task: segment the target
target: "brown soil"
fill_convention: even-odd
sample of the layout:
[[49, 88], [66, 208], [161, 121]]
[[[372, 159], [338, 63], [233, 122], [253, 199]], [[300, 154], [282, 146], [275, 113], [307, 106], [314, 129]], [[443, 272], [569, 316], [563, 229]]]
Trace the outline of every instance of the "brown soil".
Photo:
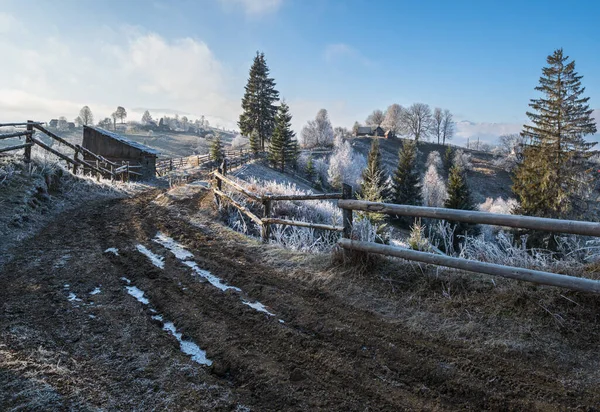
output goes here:
[[[600, 391], [595, 383], [573, 373], [572, 363], [530, 352], [488, 350], [479, 340], [457, 339], [409, 323], [406, 317], [383, 315], [333, 287], [331, 283], [315, 281], [309, 265], [303, 270], [295, 254], [263, 246], [215, 223], [211, 199], [200, 188], [194, 197], [177, 201], [156, 190], [131, 199], [102, 200], [63, 215], [30, 240], [24, 241], [0, 275], [0, 409], [84, 410], [100, 408], [114, 410], [344, 410], [594, 410], [600, 403]], [[277, 316], [271, 317], [242, 304], [239, 292], [223, 292], [191, 275], [190, 269], [151, 239], [159, 230], [187, 246], [199, 266], [242, 290], [244, 298], [262, 302]], [[144, 291], [153, 308], [175, 324], [185, 338], [197, 343], [214, 363], [211, 367], [198, 365], [179, 350], [179, 344], [152, 319], [150, 309], [127, 294], [122, 276]], [[134, 248], [139, 242], [165, 258], [165, 268], [160, 270]], [[319, 256], [310, 264], [328, 268], [329, 262], [319, 262]], [[102, 252], [111, 247], [119, 248], [119, 256]], [[90, 296], [89, 292], [99, 285], [102, 293]], [[82, 301], [67, 300], [71, 291]], [[329, 266], [330, 275], [342, 272]], [[288, 256], [290, 262], [281, 262], [281, 256]]]

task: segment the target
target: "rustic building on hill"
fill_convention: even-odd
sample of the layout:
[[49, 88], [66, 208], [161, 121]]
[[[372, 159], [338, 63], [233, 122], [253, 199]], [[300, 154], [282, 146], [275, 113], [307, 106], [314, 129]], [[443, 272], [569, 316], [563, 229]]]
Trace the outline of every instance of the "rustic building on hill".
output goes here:
[[382, 137], [386, 136], [384, 131], [381, 127], [377, 126], [360, 126], [362, 127], [358, 127], [356, 131], [355, 136], [359, 137], [362, 136], [373, 136]]
[[[113, 162], [120, 164], [128, 163], [133, 166], [141, 166], [141, 168], [136, 168], [135, 171], [141, 173], [143, 178], [147, 179], [156, 176], [156, 162], [157, 156], [161, 153], [156, 150], [130, 140], [116, 133], [105, 130], [100, 128], [88, 126], [84, 126], [83, 131], [83, 141], [82, 146], [86, 149]], [[85, 160], [96, 161], [88, 155], [83, 154]]]

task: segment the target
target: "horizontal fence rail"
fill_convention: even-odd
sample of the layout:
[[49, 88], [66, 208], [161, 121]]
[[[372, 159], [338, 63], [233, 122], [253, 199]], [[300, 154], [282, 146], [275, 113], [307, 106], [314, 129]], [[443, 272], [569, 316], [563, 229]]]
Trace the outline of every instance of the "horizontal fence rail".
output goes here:
[[347, 249], [392, 256], [414, 261], [459, 269], [467, 271], [487, 274], [547, 285], [561, 287], [584, 292], [600, 293], [600, 281], [547, 272], [507, 266], [441, 255], [417, 251], [405, 248], [347, 239], [340, 239], [339, 243], [341, 247]]
[[[429, 218], [477, 224], [485, 224], [517, 228], [600, 237], [600, 223], [553, 219], [511, 215], [505, 215], [474, 211], [390, 204], [347, 199], [338, 200], [338, 206], [344, 210], [350, 213], [354, 210], [381, 213], [392, 215]], [[344, 249], [385, 255], [474, 272], [504, 277], [546, 285], [561, 287], [584, 292], [600, 293], [600, 281], [566, 275], [489, 263], [412, 250], [405, 248], [360, 241], [351, 239], [345, 231], [344, 238], [339, 241], [339, 245]]]
[[528, 216], [507, 215], [476, 211], [402, 205], [380, 203], [356, 200], [342, 200], [338, 202], [338, 206], [343, 209], [356, 210], [402, 216], [407, 216], [439, 219], [477, 224], [485, 224], [526, 229], [600, 237], [600, 223], [532, 217]]

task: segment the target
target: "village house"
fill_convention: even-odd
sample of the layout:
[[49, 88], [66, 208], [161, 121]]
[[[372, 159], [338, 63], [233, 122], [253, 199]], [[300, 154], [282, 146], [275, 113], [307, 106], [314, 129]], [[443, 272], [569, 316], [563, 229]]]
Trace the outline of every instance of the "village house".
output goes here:
[[362, 126], [357, 128], [355, 135], [357, 137], [365, 136], [384, 137], [385, 133], [383, 129], [379, 126]]

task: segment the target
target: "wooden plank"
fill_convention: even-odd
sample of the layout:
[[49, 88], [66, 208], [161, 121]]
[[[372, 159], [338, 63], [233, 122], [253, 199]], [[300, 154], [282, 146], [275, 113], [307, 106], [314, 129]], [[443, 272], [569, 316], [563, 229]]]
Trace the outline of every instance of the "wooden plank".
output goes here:
[[[343, 234], [344, 238], [351, 238], [353, 227], [353, 210], [343, 209], [342, 208], [343, 229], [344, 227]], [[344, 183], [342, 186], [343, 191], [342, 193], [344, 199], [352, 199], [353, 194], [353, 190], [351, 186]]]
[[392, 246], [341, 238], [338, 244], [346, 249], [397, 257], [429, 264], [444, 266], [467, 271], [503, 277], [574, 290], [586, 292], [600, 293], [600, 281], [534, 270], [481, 262], [423, 252]]
[[218, 171], [214, 171], [213, 174], [214, 175], [226, 183], [232, 186], [239, 191], [248, 197], [257, 201], [262, 202], [263, 198], [260, 196], [254, 193], [249, 191], [242, 186], [236, 182], [228, 178], [222, 174]]
[[0, 148], [0, 153], [9, 151], [22, 149], [25, 148], [30, 147], [34, 144], [32, 143], [26, 143], [20, 145], [2, 148]]
[[271, 233], [270, 228], [269, 220], [271, 217], [271, 201], [267, 199], [263, 200], [264, 214], [264, 218], [261, 220], [263, 224], [262, 226], [261, 235], [263, 242], [268, 242]]
[[50, 137], [69, 147], [74, 150], [77, 150], [77, 147], [73, 144], [67, 141], [61, 137], [49, 131], [40, 125], [41, 124], [32, 123], [32, 126]]
[[83, 153], [87, 154], [94, 158], [94, 159], [108, 164], [109, 165], [113, 166], [117, 166], [117, 164], [111, 161], [110, 161], [103, 157], [94, 153], [80, 145], [75, 145], [75, 148]]
[[[27, 129], [26, 143], [33, 143], [33, 125], [32, 121], [28, 120]], [[27, 146], [24, 151], [24, 158], [26, 163], [30, 163], [31, 159], [31, 146]]]
[[19, 131], [21, 132], [8, 133], [4, 134], [0, 134], [0, 140], [10, 138], [24, 136], [31, 134], [33, 132], [27, 131]]
[[401, 205], [371, 202], [356, 200], [338, 200], [338, 206], [343, 209], [357, 210], [403, 216], [423, 217], [478, 224], [482, 224], [538, 230], [543, 231], [574, 234], [600, 237], [600, 223], [534, 217], [515, 215], [507, 215], [476, 211], [470, 211], [440, 208]]
[[290, 200], [290, 201], [297, 200], [315, 200], [338, 199], [343, 199], [343, 193], [325, 193], [323, 194], [296, 195], [271, 195], [267, 194], [262, 196], [264, 199], [268, 199], [273, 201]]
[[215, 194], [225, 198], [230, 201], [233, 205], [245, 214], [256, 223], [260, 226], [262, 226], [262, 222], [260, 218], [259, 218], [248, 209], [244, 206], [240, 204], [225, 193], [220, 190], [216, 188], [211, 189], [213, 190]]
[[304, 227], [322, 230], [326, 230], [339, 232], [343, 232], [344, 228], [341, 226], [337, 226], [322, 224], [318, 224], [307, 222], [297, 221], [284, 219], [274, 218], [265, 218], [261, 219], [264, 224], [279, 224], [284, 225]]
[[1, 122], [0, 127], [19, 126], [26, 126], [31, 123], [31, 124], [35, 125], [37, 124], [39, 125], [44, 123], [42, 122], [21, 122], [19, 123], [2, 123]]

